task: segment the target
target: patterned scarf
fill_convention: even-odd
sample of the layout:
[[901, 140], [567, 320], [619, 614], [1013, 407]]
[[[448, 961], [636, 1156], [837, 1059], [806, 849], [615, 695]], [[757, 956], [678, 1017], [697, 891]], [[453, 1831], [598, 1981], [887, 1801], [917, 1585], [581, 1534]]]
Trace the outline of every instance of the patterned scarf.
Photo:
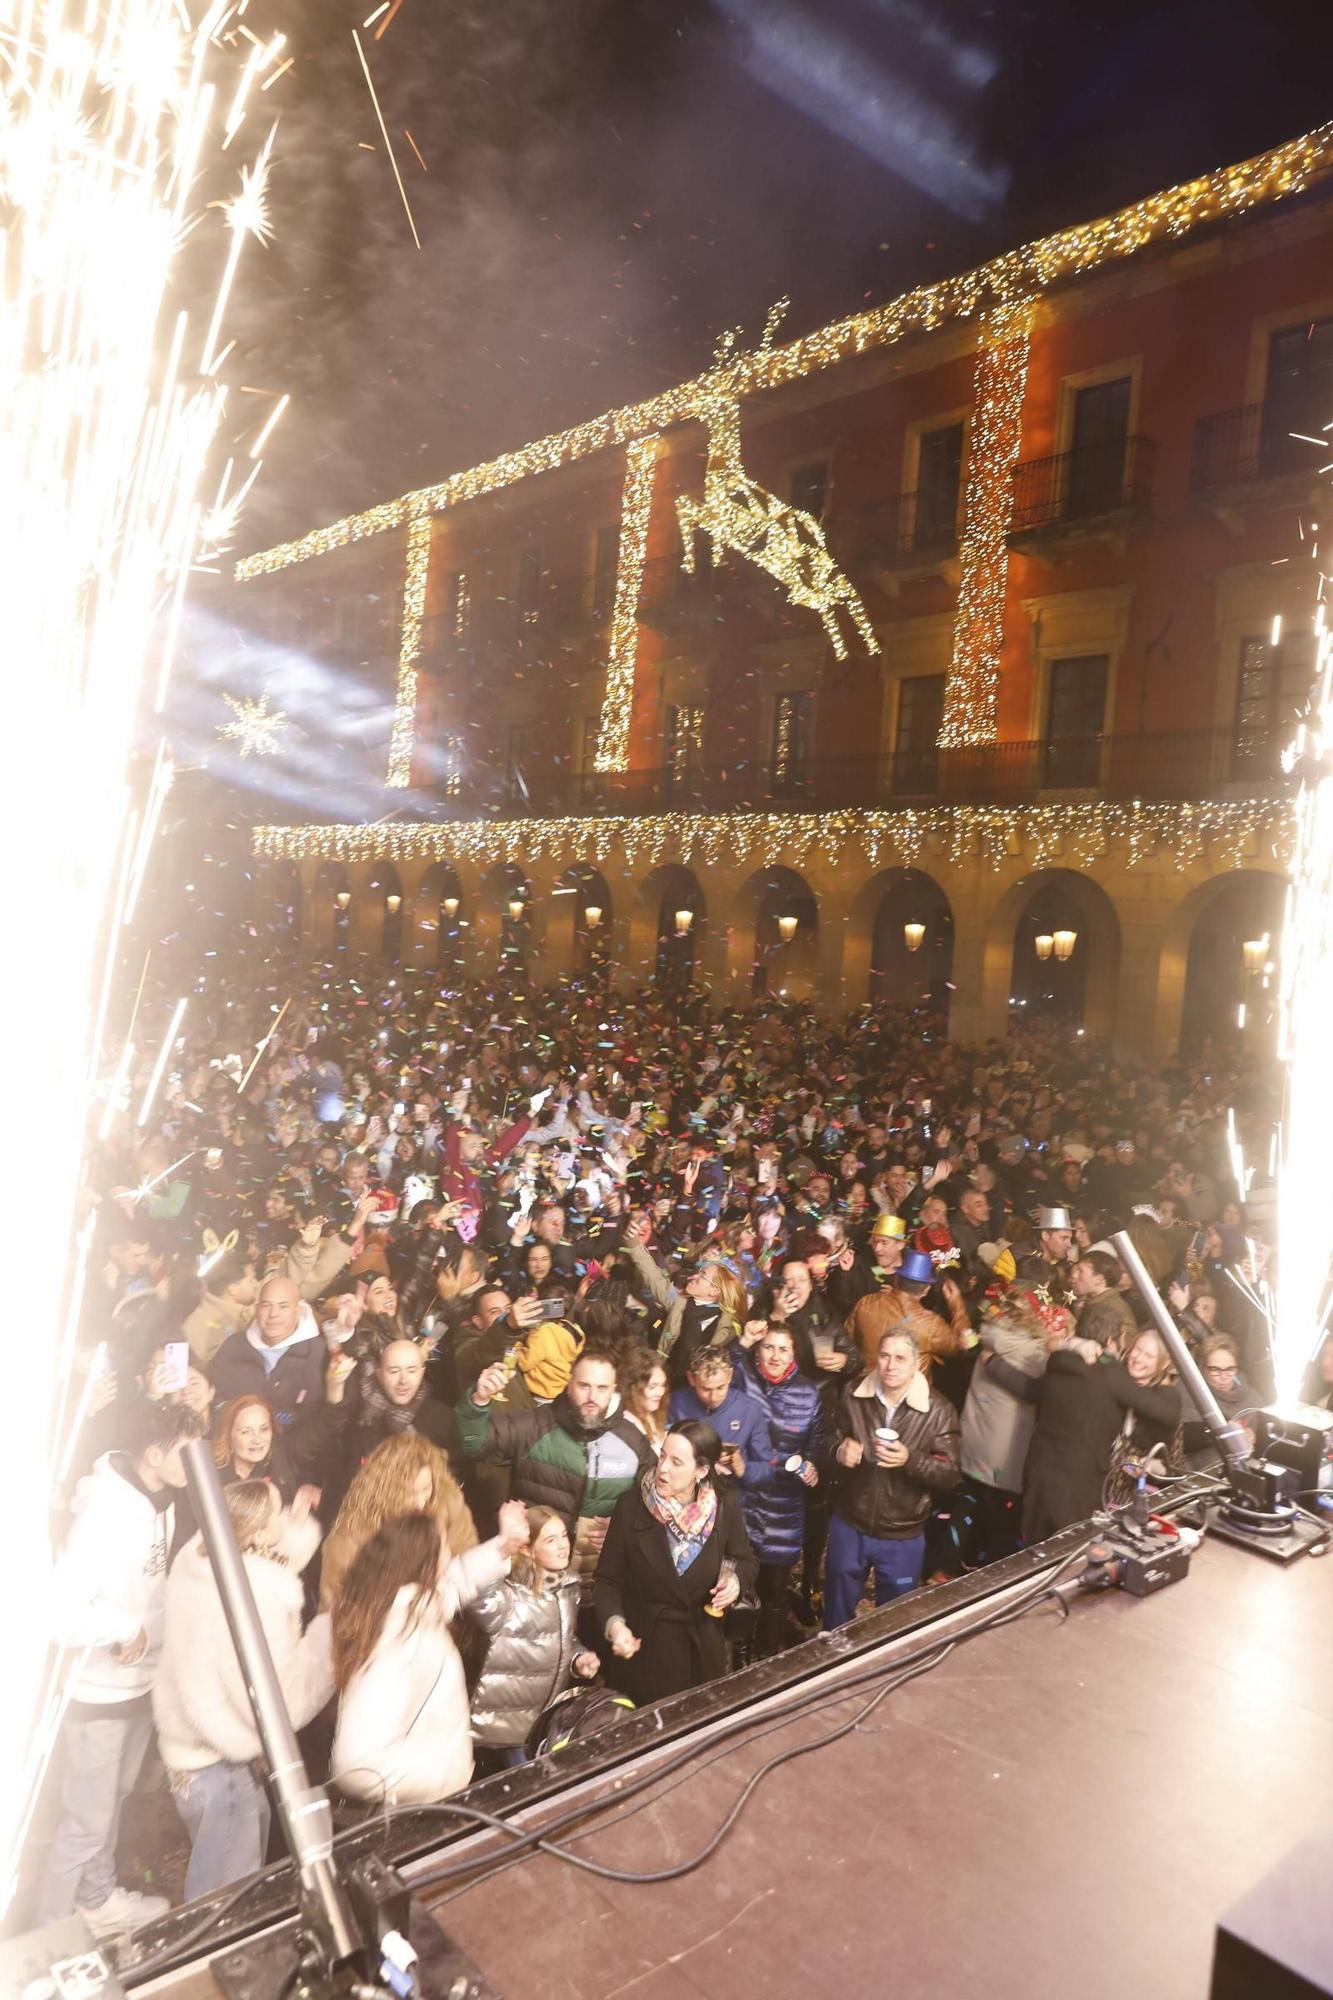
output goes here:
[[666, 1528], [671, 1555], [677, 1574], [683, 1574], [700, 1554], [713, 1528], [718, 1504], [716, 1489], [712, 1481], [704, 1482], [691, 1500], [675, 1501], [661, 1494], [655, 1485], [657, 1469], [655, 1462], [645, 1470], [641, 1484], [641, 1494], [645, 1505], [654, 1518]]
[[412, 1428], [429, 1395], [428, 1385], [424, 1383], [412, 1401], [406, 1405], [393, 1404], [383, 1391], [376, 1377], [371, 1373], [362, 1386], [360, 1422], [365, 1425], [373, 1422], [377, 1426], [386, 1426], [390, 1432], [403, 1432]]

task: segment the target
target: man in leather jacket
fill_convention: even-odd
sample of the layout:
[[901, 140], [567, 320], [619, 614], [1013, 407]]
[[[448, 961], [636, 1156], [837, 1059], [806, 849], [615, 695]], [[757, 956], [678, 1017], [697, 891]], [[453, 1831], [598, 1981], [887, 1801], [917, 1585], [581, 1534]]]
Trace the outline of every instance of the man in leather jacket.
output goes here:
[[831, 1424], [837, 1475], [827, 1556], [824, 1627], [830, 1630], [853, 1617], [872, 1568], [876, 1575], [876, 1604], [883, 1605], [920, 1582], [925, 1546], [925, 1528], [934, 1496], [952, 1492], [960, 1480], [960, 1430], [954, 1407], [930, 1387], [920, 1367], [917, 1341], [908, 1326], [887, 1329], [880, 1340], [875, 1368], [842, 1393]]

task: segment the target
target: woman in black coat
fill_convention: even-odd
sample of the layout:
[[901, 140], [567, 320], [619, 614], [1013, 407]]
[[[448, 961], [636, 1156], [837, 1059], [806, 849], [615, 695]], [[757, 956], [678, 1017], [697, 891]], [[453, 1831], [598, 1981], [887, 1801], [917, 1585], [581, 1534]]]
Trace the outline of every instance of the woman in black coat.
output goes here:
[[1024, 1473], [1022, 1533], [1029, 1545], [1089, 1516], [1101, 1506], [1113, 1447], [1129, 1410], [1171, 1435], [1180, 1421], [1180, 1392], [1173, 1386], [1152, 1386], [1135, 1381], [1119, 1358], [1105, 1351], [1088, 1360], [1089, 1342], [1080, 1342], [1050, 1354], [1044, 1375], [1036, 1380], [1019, 1376], [1026, 1386], [1017, 1393], [1036, 1392], [1037, 1418]]
[[715, 1478], [721, 1440], [709, 1424], [689, 1420], [672, 1425], [658, 1458], [616, 1504], [594, 1578], [595, 1617], [614, 1657], [610, 1678], [641, 1706], [721, 1677], [727, 1667], [722, 1614], [742, 1593], [753, 1590], [757, 1567], [734, 1492]]

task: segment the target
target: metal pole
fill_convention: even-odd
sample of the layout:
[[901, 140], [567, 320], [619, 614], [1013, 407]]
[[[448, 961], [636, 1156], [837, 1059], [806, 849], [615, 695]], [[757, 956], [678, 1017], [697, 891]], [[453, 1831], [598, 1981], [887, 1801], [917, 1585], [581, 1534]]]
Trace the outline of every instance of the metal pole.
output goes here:
[[1206, 1427], [1230, 1468], [1239, 1468], [1250, 1455], [1242, 1426], [1226, 1419], [1185, 1340], [1153, 1282], [1130, 1236], [1124, 1230], [1114, 1233], [1109, 1239], [1138, 1289], [1183, 1383], [1195, 1401]]
[[324, 1789], [310, 1785], [235, 1537], [209, 1441], [197, 1438], [184, 1445], [183, 1456], [189, 1489], [241, 1668], [287, 1837], [305, 1892], [303, 1907], [335, 1966], [353, 1958], [362, 1950], [362, 1938], [332, 1861], [332, 1812]]

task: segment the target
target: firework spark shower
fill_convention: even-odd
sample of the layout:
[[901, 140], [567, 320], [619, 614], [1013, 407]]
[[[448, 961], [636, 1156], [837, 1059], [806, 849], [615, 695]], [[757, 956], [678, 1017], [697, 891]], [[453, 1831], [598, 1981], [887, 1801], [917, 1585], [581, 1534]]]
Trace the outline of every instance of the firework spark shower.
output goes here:
[[1307, 720], [1302, 725], [1291, 759], [1297, 783], [1295, 848], [1281, 944], [1281, 1055], [1287, 1067], [1279, 1188], [1279, 1249], [1273, 1340], [1277, 1396], [1283, 1402], [1296, 1400], [1306, 1367], [1318, 1345], [1329, 1309], [1330, 1264], [1333, 1259], [1325, 1181], [1328, 1121], [1333, 1108], [1333, 904], [1333, 649], [1321, 602], [1318, 617], [1318, 674]]
[[[10, 1110], [28, 1141], [3, 1198], [12, 1214], [23, 1184], [41, 1189], [27, 1216], [32, 1254], [65, 1281], [35, 1300], [24, 1418], [7, 1459], [11, 1521], [25, 1524], [8, 1538], [10, 1602], [28, 1608], [7, 1634], [6, 1699], [0, 1719], [0, 1911], [12, 1897], [19, 1850], [59, 1717], [59, 1665], [47, 1651], [41, 1607], [50, 1560], [45, 1501], [86, 1386], [75, 1377], [73, 1341], [88, 1233], [80, 1207], [80, 1159], [97, 1076], [108, 1066], [102, 1044], [128, 889], [151, 835], [169, 760], [159, 754], [141, 812], [131, 798], [130, 755], [165, 694], [182, 597], [226, 488], [210, 462], [228, 401], [219, 363], [206, 353], [245, 238], [261, 236], [273, 109], [255, 97], [282, 41], [228, 40], [230, 5], [186, 0], [0, 0], [0, 597], [5, 613], [7, 718], [1, 798], [12, 870], [7, 916], [15, 949], [42, 952], [41, 1001], [16, 978], [7, 981], [5, 1037], [12, 1052]], [[182, 246], [191, 238], [191, 269], [213, 256], [204, 298], [182, 284]]]

